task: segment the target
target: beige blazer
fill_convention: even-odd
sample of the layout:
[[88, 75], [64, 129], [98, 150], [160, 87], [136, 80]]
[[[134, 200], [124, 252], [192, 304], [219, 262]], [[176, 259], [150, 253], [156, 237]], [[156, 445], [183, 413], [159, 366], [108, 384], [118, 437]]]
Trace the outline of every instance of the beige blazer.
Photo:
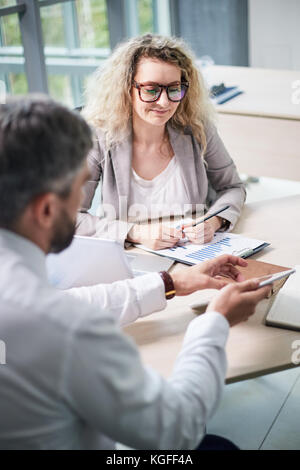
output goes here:
[[[132, 149], [132, 135], [128, 136], [125, 140], [108, 151], [106, 150], [103, 132], [99, 128], [96, 132], [95, 144], [88, 156], [88, 165], [90, 170], [91, 178], [84, 187], [84, 198], [77, 222], [77, 234], [107, 238], [115, 238], [123, 244], [132, 225], [127, 222], [127, 204], [130, 188]], [[188, 127], [182, 134], [170, 126], [168, 128], [170, 142], [178, 160], [191, 204], [203, 204], [211, 212], [230, 204], [230, 209], [223, 212], [222, 216], [230, 222], [229, 231], [233, 228], [240, 214], [245, 198], [246, 193], [235, 166], [214, 126], [210, 125], [206, 130], [207, 144], [205, 155], [206, 165], [201, 157], [201, 147]], [[88, 213], [92, 203], [96, 188], [102, 183], [101, 198], [99, 202], [103, 209], [103, 217], [95, 216]]]

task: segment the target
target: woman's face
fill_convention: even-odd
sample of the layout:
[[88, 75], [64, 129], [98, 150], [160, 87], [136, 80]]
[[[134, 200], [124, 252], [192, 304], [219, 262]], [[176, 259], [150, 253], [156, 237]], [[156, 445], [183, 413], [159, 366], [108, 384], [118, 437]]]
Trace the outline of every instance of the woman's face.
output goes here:
[[[133, 117], [135, 119], [139, 119], [155, 126], [161, 126], [166, 124], [169, 119], [173, 116], [180, 103], [178, 102], [173, 102], [169, 100], [165, 89], [163, 89], [159, 99], [153, 102], [143, 102], [139, 96], [139, 90], [132, 86], [132, 95]], [[155, 84], [164, 85], [173, 85], [180, 84], [181, 80], [181, 71], [176, 65], [156, 59], [148, 58], [142, 58], [138, 64], [134, 80], [139, 84], [143, 84], [151, 85]], [[149, 93], [151, 93], [151, 86], [146, 88], [149, 89]]]

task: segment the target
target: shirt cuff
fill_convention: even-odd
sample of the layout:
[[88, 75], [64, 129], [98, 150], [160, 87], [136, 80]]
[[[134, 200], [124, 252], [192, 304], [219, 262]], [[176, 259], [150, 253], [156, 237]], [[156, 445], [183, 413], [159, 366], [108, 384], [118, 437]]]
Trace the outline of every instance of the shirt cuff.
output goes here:
[[218, 346], [225, 347], [228, 338], [230, 327], [229, 323], [225, 316], [218, 312], [212, 311], [203, 314], [194, 319], [189, 325], [186, 332], [184, 339], [183, 345], [185, 345], [191, 341], [196, 340], [201, 334], [201, 337], [207, 337]]
[[151, 273], [141, 276], [136, 277], [134, 280], [135, 287], [137, 292], [138, 300], [140, 307], [140, 316], [142, 317], [157, 311], [163, 310], [166, 306], [167, 302], [165, 298], [165, 291], [164, 284], [159, 274], [155, 272], [156, 273]]

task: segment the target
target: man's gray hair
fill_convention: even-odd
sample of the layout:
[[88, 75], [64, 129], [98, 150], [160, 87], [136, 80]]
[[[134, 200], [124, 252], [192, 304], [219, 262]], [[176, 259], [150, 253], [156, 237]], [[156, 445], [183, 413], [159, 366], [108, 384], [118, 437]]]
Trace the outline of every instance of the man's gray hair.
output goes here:
[[31, 95], [0, 104], [0, 200], [1, 204], [0, 215], [0, 227], [9, 228], [15, 223], [26, 207], [36, 196], [48, 192], [53, 192], [63, 197], [68, 197], [74, 177], [83, 164], [87, 154], [92, 146], [92, 133], [88, 125], [78, 112], [69, 110], [65, 107], [46, 97]]

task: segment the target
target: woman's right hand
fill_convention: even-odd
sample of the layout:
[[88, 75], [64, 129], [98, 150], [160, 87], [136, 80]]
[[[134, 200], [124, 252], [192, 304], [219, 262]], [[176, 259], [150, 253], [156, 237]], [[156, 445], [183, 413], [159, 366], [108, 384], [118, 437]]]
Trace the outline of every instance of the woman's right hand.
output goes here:
[[129, 242], [142, 244], [153, 250], [158, 250], [168, 248], [174, 246], [183, 236], [182, 231], [175, 228], [169, 227], [160, 223], [156, 223], [152, 224], [135, 224], [131, 229], [128, 234], [127, 239]]

